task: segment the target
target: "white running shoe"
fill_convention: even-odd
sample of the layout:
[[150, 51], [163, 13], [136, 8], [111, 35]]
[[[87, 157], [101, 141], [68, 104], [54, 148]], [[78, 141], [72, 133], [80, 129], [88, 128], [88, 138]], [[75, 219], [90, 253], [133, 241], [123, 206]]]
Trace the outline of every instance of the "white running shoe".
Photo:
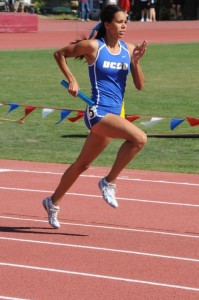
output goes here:
[[112, 184], [108, 182], [107, 182], [105, 178], [103, 178], [99, 181], [98, 185], [100, 189], [102, 192], [103, 199], [111, 206], [115, 208], [119, 207], [118, 206], [118, 204], [115, 198], [115, 196], [117, 188], [116, 184]]
[[60, 209], [59, 206], [57, 206], [53, 205], [50, 197], [46, 198], [45, 198], [42, 203], [45, 210], [47, 211], [48, 215], [49, 224], [54, 228], [56, 229], [60, 228], [60, 224], [57, 218], [57, 216], [59, 212]]

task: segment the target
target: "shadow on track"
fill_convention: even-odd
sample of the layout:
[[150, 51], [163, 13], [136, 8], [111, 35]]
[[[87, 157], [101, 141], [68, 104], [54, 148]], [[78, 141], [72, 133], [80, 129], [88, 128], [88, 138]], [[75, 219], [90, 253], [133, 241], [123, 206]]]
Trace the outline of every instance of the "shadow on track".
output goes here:
[[[58, 231], [54, 231], [56, 230], [52, 228], [38, 227], [17, 227], [11, 226], [13, 227], [4, 226], [6, 227], [0, 226], [0, 232], [15, 233], [19, 233], [34, 234], [55, 235], [59, 235], [70, 236], [85, 237], [89, 235], [80, 234], [66, 233], [65, 233]], [[41, 230], [43, 231], [38, 231]]]

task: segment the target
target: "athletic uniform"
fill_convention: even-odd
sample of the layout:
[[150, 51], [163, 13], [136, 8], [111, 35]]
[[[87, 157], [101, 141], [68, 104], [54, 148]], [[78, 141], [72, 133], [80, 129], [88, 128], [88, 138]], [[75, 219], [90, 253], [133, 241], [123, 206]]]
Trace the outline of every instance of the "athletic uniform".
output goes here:
[[120, 115], [122, 107], [123, 96], [125, 91], [126, 83], [126, 79], [130, 69], [130, 57], [129, 52], [126, 45], [123, 41], [119, 41], [120, 47], [119, 53], [113, 55], [108, 49], [103, 38], [97, 40], [99, 45], [96, 59], [93, 64], [88, 66], [89, 74], [92, 90], [91, 100], [95, 103], [93, 106], [87, 106], [85, 113], [85, 121], [86, 125], [89, 129], [99, 121], [107, 114], [110, 113]]

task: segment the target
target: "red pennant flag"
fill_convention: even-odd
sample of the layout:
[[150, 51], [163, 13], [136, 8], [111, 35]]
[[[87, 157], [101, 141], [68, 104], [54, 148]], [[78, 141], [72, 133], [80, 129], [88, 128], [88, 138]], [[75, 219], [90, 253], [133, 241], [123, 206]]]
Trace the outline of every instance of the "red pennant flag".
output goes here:
[[83, 117], [84, 116], [84, 112], [82, 111], [78, 111], [77, 116], [72, 118], [68, 118], [68, 119], [70, 122], [74, 122]]
[[36, 107], [32, 106], [26, 106], [25, 109], [25, 116], [26, 116], [32, 112], [32, 111], [36, 109]]
[[140, 116], [136, 115], [126, 115], [125, 118], [126, 119], [131, 122], [132, 122], [140, 118]]
[[34, 106], [26, 106], [25, 109], [25, 116], [18, 120], [17, 122], [22, 123], [26, 122], [25, 121], [26, 116], [30, 114], [32, 111], [36, 109], [36, 107]]
[[199, 125], [199, 119], [188, 117], [186, 117], [186, 119], [191, 126], [195, 126]]

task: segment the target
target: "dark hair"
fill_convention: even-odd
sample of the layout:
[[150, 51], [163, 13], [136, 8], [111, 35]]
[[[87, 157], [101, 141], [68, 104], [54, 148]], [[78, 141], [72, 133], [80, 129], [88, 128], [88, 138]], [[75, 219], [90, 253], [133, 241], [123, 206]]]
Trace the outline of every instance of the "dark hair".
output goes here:
[[[100, 17], [100, 22], [97, 26], [97, 33], [95, 38], [98, 39], [104, 37], [106, 34], [106, 29], [104, 23], [106, 22], [111, 23], [114, 18], [114, 15], [118, 12], [124, 12], [124, 9], [116, 5], [106, 5], [102, 10], [99, 17]], [[72, 42], [72, 44], [78, 43], [80, 41], [88, 39], [84, 36], [83, 37], [83, 38], [79, 40]], [[79, 56], [74, 59], [79, 59], [81, 60], [85, 57], [83, 56]], [[95, 27], [96, 27], [95, 25], [94, 29], [95, 31]]]
[[100, 14], [100, 18], [101, 22], [99, 29], [96, 36], [96, 39], [103, 37], [106, 35], [106, 27], [105, 29], [104, 22], [106, 22], [111, 23], [114, 18], [114, 15], [118, 12], [124, 11], [123, 8], [120, 7], [116, 5], [106, 5], [102, 10]]
[[108, 5], [106, 6], [102, 9], [102, 10], [100, 14], [100, 18], [101, 22], [106, 22], [111, 23], [112, 19], [113, 21], [114, 15], [118, 12], [122, 12], [120, 11], [124, 12], [124, 9], [116, 5]]

